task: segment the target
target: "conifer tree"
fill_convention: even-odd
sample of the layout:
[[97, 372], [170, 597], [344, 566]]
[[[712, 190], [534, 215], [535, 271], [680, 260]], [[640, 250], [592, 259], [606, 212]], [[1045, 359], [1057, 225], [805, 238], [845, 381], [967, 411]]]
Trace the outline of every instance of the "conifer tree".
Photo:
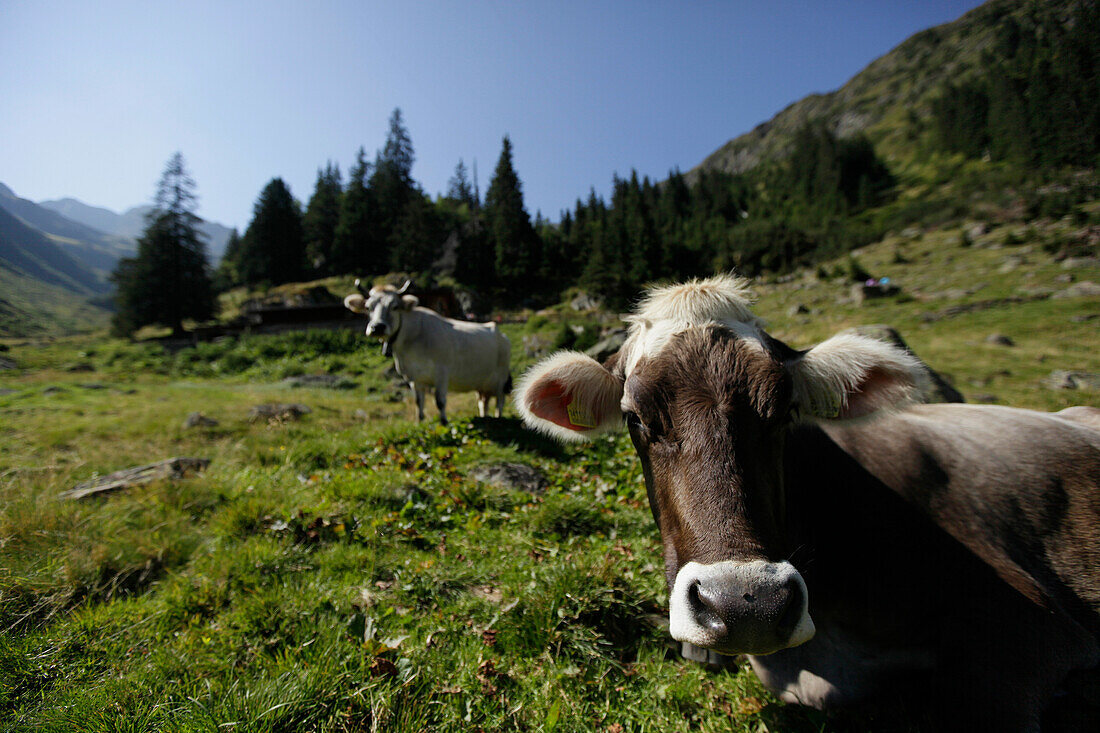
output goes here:
[[216, 313], [216, 304], [211, 283], [205, 243], [198, 229], [201, 220], [195, 213], [197, 206], [194, 181], [188, 172], [182, 154], [177, 152], [170, 159], [158, 184], [153, 210], [149, 213], [145, 230], [138, 241], [136, 257], [123, 259], [112, 275], [116, 288], [117, 311], [113, 323], [116, 332], [128, 335], [144, 325], [159, 324], [170, 327], [174, 336], [183, 335], [183, 319], [207, 320]]
[[372, 166], [366, 159], [362, 146], [358, 152], [356, 162], [349, 173], [349, 182], [341, 200], [338, 219], [328, 269], [332, 274], [351, 274], [367, 276], [384, 273], [388, 264], [383, 258], [377, 243], [374, 218], [376, 203], [368, 182], [371, 175]]
[[254, 207], [253, 219], [245, 233], [242, 243], [242, 253], [239, 267], [242, 280], [249, 285], [264, 283], [275, 285], [302, 279], [305, 269], [305, 253], [300, 208], [282, 178], [275, 178], [265, 186]]
[[223, 292], [242, 283], [239, 272], [239, 265], [241, 254], [241, 238], [235, 227], [227, 239], [226, 246], [223, 256], [215, 272], [213, 283], [216, 292]]
[[454, 174], [448, 184], [447, 198], [467, 206], [471, 213], [479, 206], [475, 197], [474, 188], [470, 181], [464, 162], [461, 158], [456, 166]]
[[423, 272], [429, 269], [433, 261], [439, 254], [445, 237], [443, 222], [436, 209], [423, 193], [416, 191], [409, 199], [395, 224], [393, 235], [395, 242], [400, 243], [392, 249], [391, 262], [394, 270], [404, 272]]
[[401, 109], [393, 110], [389, 123], [389, 130], [383, 150], [378, 154], [369, 185], [375, 203], [374, 214], [375, 238], [380, 249], [384, 247], [386, 251], [377, 253], [389, 266], [395, 266], [409, 258], [397, 251], [405, 245], [398, 230], [406, 208], [420, 194], [411, 177], [411, 171], [415, 159], [411, 138], [403, 120]]
[[502, 146], [502, 151], [487, 192], [483, 209], [489, 245], [492, 249], [498, 295], [502, 302], [513, 304], [520, 302], [530, 292], [531, 278], [537, 275], [540, 258], [537, 239], [528, 214], [524, 206], [521, 184], [512, 162], [512, 147], [509, 137], [504, 136]]
[[307, 206], [302, 223], [307, 262], [311, 271], [317, 275], [333, 275], [339, 273], [331, 268], [336, 228], [339, 220], [341, 201], [343, 190], [339, 167], [329, 162], [324, 170], [319, 170], [314, 192]]

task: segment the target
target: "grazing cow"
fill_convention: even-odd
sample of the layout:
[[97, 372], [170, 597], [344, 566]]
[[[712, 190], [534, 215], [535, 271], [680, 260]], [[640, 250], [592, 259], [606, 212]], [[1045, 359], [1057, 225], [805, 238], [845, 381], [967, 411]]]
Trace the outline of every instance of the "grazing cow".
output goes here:
[[449, 319], [419, 305], [416, 297], [407, 293], [409, 281], [399, 290], [389, 286], [375, 287], [366, 294], [357, 279], [356, 286], [360, 291], [345, 298], [344, 305], [355, 313], [369, 314], [366, 335], [384, 337], [383, 355], [393, 354], [396, 370], [409, 384], [415, 395], [419, 420], [424, 420], [424, 398], [428, 388], [434, 388], [436, 404], [443, 424], [447, 425], [446, 400], [448, 392], [477, 391], [479, 415], [485, 417], [489, 398], [495, 397], [497, 418], [502, 416], [504, 399], [511, 386], [510, 367], [510, 340], [492, 323], [474, 323]]
[[652, 512], [662, 534], [673, 638], [725, 654], [745, 654], [760, 679], [785, 700], [821, 708], [876, 700], [900, 701], [942, 729], [1037, 730], [1044, 709], [1072, 670], [1098, 670], [1100, 648], [1100, 410], [1080, 407], [1054, 414], [997, 406], [904, 404], [920, 391], [926, 375], [913, 356], [891, 345], [856, 335], [838, 335], [806, 351], [796, 351], [767, 334], [751, 311], [745, 281], [718, 277], [650, 291], [636, 312], [624, 347], [603, 365], [579, 353], [561, 352], [531, 369], [521, 382], [516, 404], [529, 426], [569, 441], [626, 425], [641, 461]]

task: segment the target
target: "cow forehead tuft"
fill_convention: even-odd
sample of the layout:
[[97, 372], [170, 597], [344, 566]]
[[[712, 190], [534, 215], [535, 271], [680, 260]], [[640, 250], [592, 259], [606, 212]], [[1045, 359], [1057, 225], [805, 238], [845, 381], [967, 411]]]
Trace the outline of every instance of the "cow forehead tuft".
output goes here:
[[637, 307], [633, 321], [658, 321], [667, 320], [684, 322], [693, 325], [699, 325], [708, 321], [724, 321], [755, 322], [758, 318], [750, 311], [754, 298], [746, 279], [730, 275], [720, 275], [702, 279], [693, 279], [687, 282], [669, 286], [649, 289]]
[[743, 338], [762, 344], [762, 322], [751, 310], [753, 297], [747, 280], [730, 275], [719, 275], [670, 286], [650, 289], [643, 298], [633, 316], [629, 317], [630, 331], [620, 361], [624, 376], [629, 376], [643, 357], [658, 355], [675, 335], [689, 328], [716, 325], [728, 327]]

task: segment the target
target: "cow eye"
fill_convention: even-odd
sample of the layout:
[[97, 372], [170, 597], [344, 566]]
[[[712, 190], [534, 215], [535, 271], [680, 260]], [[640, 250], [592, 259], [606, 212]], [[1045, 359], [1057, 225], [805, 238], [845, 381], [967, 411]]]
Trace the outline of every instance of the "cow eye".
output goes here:
[[646, 430], [646, 426], [635, 412], [631, 411], [624, 412], [624, 421], [630, 431], [635, 432], [644, 433]]

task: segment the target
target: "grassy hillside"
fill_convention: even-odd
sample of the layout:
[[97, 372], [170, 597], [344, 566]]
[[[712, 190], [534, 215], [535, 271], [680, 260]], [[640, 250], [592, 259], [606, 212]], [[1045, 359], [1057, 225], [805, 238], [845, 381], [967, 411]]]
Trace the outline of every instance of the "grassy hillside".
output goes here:
[[992, 44], [999, 23], [1006, 17], [1023, 13], [1030, 0], [991, 0], [955, 21], [919, 32], [869, 65], [837, 91], [809, 96], [790, 105], [770, 120], [729, 141], [705, 159], [698, 167], [736, 173], [747, 171], [765, 161], [783, 157], [789, 149], [796, 131], [811, 120], [823, 120], [841, 137], [863, 131], [874, 143], [877, 150], [895, 164], [911, 161], [917, 150], [917, 143], [932, 112], [932, 99], [941, 92], [944, 82], [957, 82], [974, 73], [983, 52]]
[[54, 285], [69, 288], [75, 293], [83, 295], [101, 293], [106, 290], [106, 284], [90, 269], [67, 254], [45, 234], [31, 227], [5, 209], [0, 208], [0, 261], [34, 279]]
[[97, 331], [108, 327], [109, 313], [103, 309], [90, 304], [85, 297], [74, 293], [69, 289], [48, 284], [13, 270], [0, 263], [0, 337], [57, 336], [68, 334]]
[[[510, 407], [504, 420], [476, 419], [471, 395], [451, 396], [452, 428], [414, 424], [412, 403], [381, 374], [388, 363], [357, 330], [248, 338], [166, 353], [160, 346], [89, 338], [11, 343], [3, 356], [17, 367], [0, 373], [0, 725], [11, 731], [133, 730], [336, 731], [792, 731], [913, 730], [911, 710], [828, 715], [777, 703], [746, 669], [714, 673], [669, 654], [660, 621], [666, 610], [661, 551], [629, 440], [619, 435], [585, 446], [560, 447], [522, 429]], [[1056, 261], [1049, 245], [1072, 225], [1052, 223], [1027, 229], [1013, 224], [965, 237], [958, 227], [895, 236], [856, 252], [858, 266], [901, 285], [900, 296], [858, 304], [849, 301], [848, 260], [833, 261], [780, 282], [758, 283], [759, 309], [777, 336], [803, 348], [846, 326], [875, 323], [895, 325], [918, 354], [952, 379], [967, 398], [1045, 409], [1100, 402], [1100, 391], [1049, 389], [1042, 382], [1055, 369], [1100, 373], [1100, 298], [1083, 283], [1100, 283], [1096, 261]], [[78, 502], [60, 501], [58, 493], [94, 476], [180, 454], [212, 459], [206, 473]], [[563, 307], [503, 327], [513, 341], [515, 374], [536, 360], [535, 350], [615, 322], [612, 314], [576, 313]], [[542, 471], [548, 486], [533, 493], [481, 483], [468, 474], [478, 463], [521, 462]], [[248, 420], [252, 405], [301, 402], [312, 410], [298, 420]], [[284, 378], [305, 373], [339, 374], [356, 383], [347, 389], [294, 388]], [[185, 429], [184, 417], [199, 409], [219, 424]], [[986, 342], [993, 332], [1011, 337], [1014, 347]]]

